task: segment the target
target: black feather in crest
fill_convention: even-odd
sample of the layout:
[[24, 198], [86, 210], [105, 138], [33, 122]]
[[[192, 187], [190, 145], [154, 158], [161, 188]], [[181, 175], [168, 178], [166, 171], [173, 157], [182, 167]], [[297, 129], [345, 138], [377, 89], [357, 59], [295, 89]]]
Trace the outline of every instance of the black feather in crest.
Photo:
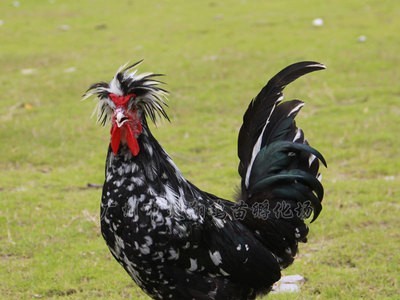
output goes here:
[[158, 118], [166, 118], [169, 122], [169, 118], [164, 108], [169, 106], [165, 101], [168, 94], [166, 90], [159, 86], [166, 83], [156, 79], [164, 74], [146, 73], [138, 74], [135, 68], [144, 60], [141, 60], [129, 66], [123, 66], [119, 69], [114, 77], [109, 83], [103, 82], [96, 83], [91, 85], [84, 95], [84, 99], [88, 98], [94, 95], [98, 96], [99, 102], [96, 109], [98, 118], [98, 122], [104, 126], [111, 118], [113, 110], [115, 106], [109, 97], [110, 93], [121, 95], [136, 94], [135, 99], [130, 107], [134, 106], [143, 112], [145, 118], [149, 117], [155, 124]]

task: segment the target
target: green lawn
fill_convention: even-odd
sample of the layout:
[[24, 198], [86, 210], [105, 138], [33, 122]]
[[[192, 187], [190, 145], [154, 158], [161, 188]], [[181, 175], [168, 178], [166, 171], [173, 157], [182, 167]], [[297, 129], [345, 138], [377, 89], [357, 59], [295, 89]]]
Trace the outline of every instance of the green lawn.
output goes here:
[[[98, 224], [100, 189], [86, 187], [88, 183], [101, 184], [104, 176], [104, 161], [109, 138], [109, 129], [98, 126], [90, 116], [95, 104], [92, 100], [81, 102], [81, 96], [92, 82], [110, 79], [119, 65], [145, 58], [140, 70], [167, 73], [171, 123], [161, 123], [153, 132], [187, 177], [205, 190], [230, 199], [239, 181], [237, 173], [236, 138], [243, 114], [250, 100], [270, 77], [286, 65], [299, 60], [315, 60], [327, 64], [328, 70], [306, 76], [287, 88], [286, 98], [299, 98], [307, 102], [298, 119], [308, 138], [326, 157], [329, 167], [323, 174], [326, 191], [323, 210], [318, 220], [311, 225], [309, 243], [302, 246], [298, 259], [284, 274], [300, 274], [308, 278], [298, 294], [272, 295], [267, 299], [398, 299], [399, 289], [400, 125], [400, 6], [397, 0], [356, 0], [324, 1], [312, 0], [258, 1], [158, 1], [128, 0], [120, 1], [2, 0], [0, 7], [0, 299], [147, 299], [113, 259], [101, 237]], [[325, 25], [314, 28], [312, 20], [321, 17]], [[364, 42], [357, 41], [361, 35], [367, 37]]]

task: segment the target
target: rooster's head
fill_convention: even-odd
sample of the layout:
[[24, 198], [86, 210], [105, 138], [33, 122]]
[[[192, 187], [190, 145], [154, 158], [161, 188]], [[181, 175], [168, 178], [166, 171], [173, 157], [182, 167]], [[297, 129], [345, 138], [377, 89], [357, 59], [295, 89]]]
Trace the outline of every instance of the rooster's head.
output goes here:
[[111, 147], [114, 154], [117, 154], [121, 143], [126, 143], [134, 156], [138, 154], [140, 149], [137, 139], [142, 132], [143, 128], [143, 122], [147, 116], [155, 123], [157, 117], [168, 117], [164, 109], [166, 105], [165, 101], [167, 93], [164, 89], [160, 88], [161, 81], [155, 79], [162, 74], [147, 73], [137, 74], [137, 69], [133, 68], [142, 62], [140, 61], [127, 67], [121, 67], [110, 82], [101, 82], [92, 84], [84, 96], [85, 99], [93, 95], [97, 96], [99, 101], [97, 106], [98, 120], [103, 126], [111, 121]]

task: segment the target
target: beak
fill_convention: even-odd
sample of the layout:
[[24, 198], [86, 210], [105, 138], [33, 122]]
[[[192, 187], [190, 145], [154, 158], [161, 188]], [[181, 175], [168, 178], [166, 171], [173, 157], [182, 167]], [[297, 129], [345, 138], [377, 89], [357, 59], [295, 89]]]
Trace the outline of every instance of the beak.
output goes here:
[[124, 123], [128, 121], [128, 119], [125, 115], [124, 112], [119, 110], [118, 112], [117, 110], [116, 117], [116, 123], [119, 128], [121, 128], [122, 127]]

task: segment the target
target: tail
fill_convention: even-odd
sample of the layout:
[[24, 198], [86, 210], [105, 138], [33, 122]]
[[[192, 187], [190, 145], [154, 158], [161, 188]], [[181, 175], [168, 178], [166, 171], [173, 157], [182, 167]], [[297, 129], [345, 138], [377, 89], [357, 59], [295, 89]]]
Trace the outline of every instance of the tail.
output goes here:
[[[239, 132], [238, 145], [238, 154], [240, 161], [238, 170], [241, 177], [241, 193], [239, 198], [252, 207], [253, 214], [247, 225], [255, 231], [259, 239], [276, 257], [283, 269], [292, 263], [297, 250], [297, 243], [306, 241], [308, 227], [303, 221], [313, 213], [312, 222], [317, 218], [322, 208], [321, 203], [324, 191], [320, 181], [319, 162], [326, 163], [322, 155], [308, 144], [301, 129], [296, 127], [295, 117], [305, 103], [298, 100], [292, 100], [281, 103], [285, 86], [303, 75], [315, 71], [325, 69], [325, 66], [316, 62], [306, 61], [290, 65], [275, 75], [251, 102], [243, 118], [243, 124]], [[258, 208], [265, 209], [261, 212]]]

